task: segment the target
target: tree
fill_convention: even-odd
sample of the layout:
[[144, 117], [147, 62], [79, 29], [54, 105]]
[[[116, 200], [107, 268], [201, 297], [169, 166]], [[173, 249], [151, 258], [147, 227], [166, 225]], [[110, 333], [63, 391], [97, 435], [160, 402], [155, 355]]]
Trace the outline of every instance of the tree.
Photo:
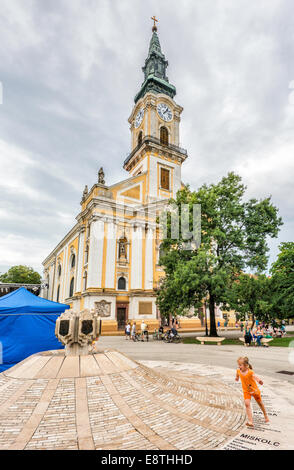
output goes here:
[[248, 315], [252, 315], [252, 327], [254, 326], [255, 320], [264, 321], [270, 321], [272, 318], [272, 306], [271, 283], [271, 279], [264, 274], [254, 275], [243, 273], [241, 273], [237, 280], [233, 284], [228, 294], [228, 303], [230, 307], [240, 314], [241, 319], [245, 320]]
[[[238, 275], [248, 267], [261, 271], [267, 267], [268, 253], [267, 237], [277, 237], [282, 220], [278, 216], [278, 210], [271, 202], [270, 196], [262, 200], [252, 199], [246, 202], [244, 198], [246, 187], [242, 184], [241, 177], [231, 172], [218, 183], [209, 185], [204, 184], [198, 191], [193, 192], [187, 187], [177, 193], [176, 200], [171, 200], [169, 205], [178, 210], [180, 222], [180, 232], [177, 240], [172, 235], [172, 217], [170, 213], [166, 213], [166, 224], [162, 227], [166, 234], [162, 246], [165, 253], [160, 259], [160, 263], [165, 269], [165, 277], [159, 289], [157, 300], [160, 310], [175, 312], [182, 314], [190, 307], [199, 305], [202, 299], [207, 299], [210, 313], [210, 336], [217, 336], [217, 332], [215, 320], [215, 305], [226, 305], [229, 290]], [[189, 222], [191, 231], [193, 224], [193, 206], [201, 203], [201, 246], [187, 248], [187, 238], [183, 238], [181, 216], [184, 204], [189, 207]]]
[[274, 262], [271, 269], [272, 279], [273, 305], [273, 309], [276, 313], [276, 316], [280, 318], [288, 318], [294, 316], [294, 242], [284, 242], [279, 246], [280, 252], [278, 255], [276, 262]]
[[5, 274], [0, 275], [0, 281], [6, 283], [10, 283], [31, 284], [41, 284], [41, 275], [32, 268], [27, 266], [20, 265], [18, 266], [14, 266], [9, 269]]

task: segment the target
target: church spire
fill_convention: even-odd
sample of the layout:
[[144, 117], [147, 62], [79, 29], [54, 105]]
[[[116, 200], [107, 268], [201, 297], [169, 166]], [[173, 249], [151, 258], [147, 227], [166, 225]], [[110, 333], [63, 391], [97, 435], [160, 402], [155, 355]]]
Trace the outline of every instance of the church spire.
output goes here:
[[176, 88], [170, 84], [166, 72], [168, 62], [165, 58], [164, 54], [162, 53], [156, 26], [155, 22], [159, 21], [153, 16], [154, 25], [152, 29], [152, 35], [149, 47], [148, 55], [145, 61], [145, 65], [142, 69], [144, 73], [144, 81], [139, 92], [135, 97], [135, 103], [147, 93], [147, 92], [162, 93], [166, 94], [173, 99], [176, 93]]

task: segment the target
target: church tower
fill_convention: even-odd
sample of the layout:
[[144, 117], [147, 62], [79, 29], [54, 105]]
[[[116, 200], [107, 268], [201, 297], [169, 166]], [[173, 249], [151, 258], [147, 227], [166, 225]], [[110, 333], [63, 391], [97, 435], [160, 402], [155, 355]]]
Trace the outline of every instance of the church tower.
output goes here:
[[144, 73], [144, 80], [139, 91], [134, 98], [135, 104], [129, 119], [131, 134], [131, 152], [124, 163], [124, 167], [133, 177], [147, 171], [148, 178], [145, 203], [149, 203], [176, 196], [176, 192], [181, 188], [181, 165], [187, 157], [187, 151], [179, 147], [179, 132], [180, 116], [183, 110], [174, 100], [176, 93], [176, 88], [170, 83], [166, 74], [168, 63], [161, 49], [154, 17], [154, 21], [148, 54], [142, 69]]

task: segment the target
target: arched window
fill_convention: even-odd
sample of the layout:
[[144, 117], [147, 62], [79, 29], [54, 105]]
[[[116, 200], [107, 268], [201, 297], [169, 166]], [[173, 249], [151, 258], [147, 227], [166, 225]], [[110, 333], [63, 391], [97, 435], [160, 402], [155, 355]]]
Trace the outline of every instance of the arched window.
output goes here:
[[84, 292], [87, 288], [87, 271], [84, 272], [83, 281], [83, 290]]
[[161, 127], [160, 130], [160, 143], [164, 145], [168, 145], [168, 131], [166, 127]]
[[143, 132], [141, 131], [140, 130], [138, 137], [138, 145], [139, 147], [142, 143], [143, 136]]
[[60, 289], [60, 285], [58, 285], [57, 292], [56, 301], [59, 302]]
[[74, 277], [73, 277], [70, 282], [69, 297], [72, 297], [74, 292]]
[[75, 266], [75, 260], [76, 262], [75, 254], [72, 254], [71, 262], [70, 266], [71, 264], [71, 268], [74, 268]]
[[61, 275], [62, 269], [60, 263], [58, 266], [58, 277], [62, 276]]
[[118, 280], [118, 290], [126, 290], [126, 279], [124, 277], [120, 277]]

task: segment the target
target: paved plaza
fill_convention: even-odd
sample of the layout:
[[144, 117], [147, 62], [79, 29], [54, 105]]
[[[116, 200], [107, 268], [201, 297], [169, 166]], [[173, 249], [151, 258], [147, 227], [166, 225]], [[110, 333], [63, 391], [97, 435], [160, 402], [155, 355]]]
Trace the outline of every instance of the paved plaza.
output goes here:
[[0, 375], [0, 448], [13, 450], [60, 449], [132, 450], [136, 449], [157, 450], [213, 449], [222, 447], [238, 436], [244, 424], [245, 414], [240, 392], [213, 375], [209, 376], [197, 373], [197, 367], [193, 372], [177, 370], [168, 364], [160, 363], [155, 364], [155, 369], [133, 361], [115, 350], [104, 350], [97, 354], [82, 356], [65, 356], [63, 351], [41, 353], [34, 355]]
[[[99, 338], [99, 345], [102, 347], [109, 347], [117, 349], [126, 354], [134, 360], [171, 361], [186, 363], [198, 363], [235, 369], [237, 358], [244, 355], [249, 357], [257, 374], [261, 376], [265, 375], [279, 380], [283, 380], [294, 384], [294, 375], [289, 375], [279, 374], [280, 371], [289, 371], [294, 373], [294, 359], [293, 355], [294, 347], [294, 335], [293, 337], [293, 348], [281, 347], [262, 347], [260, 348], [252, 346], [247, 348], [243, 345], [224, 345], [220, 346], [214, 345], [186, 344], [181, 344], [165, 343], [161, 341], [139, 342], [126, 341], [125, 337], [115, 336], [103, 336]], [[219, 335], [233, 338], [237, 338], [243, 335], [238, 331], [221, 331]], [[195, 337], [201, 335], [198, 333], [188, 334], [184, 335]], [[293, 326], [286, 329], [293, 332]]]
[[[280, 374], [279, 370], [294, 371], [290, 356], [292, 348], [246, 348], [242, 346], [222, 346], [187, 344], [170, 344], [151, 340], [147, 343], [126, 341], [124, 337], [100, 337], [98, 353], [82, 356], [65, 356], [63, 350], [44, 352], [33, 355], [0, 375], [0, 449], [23, 450], [49, 449], [102, 450], [141, 450], [246, 449], [264, 449], [271, 450], [294, 449], [294, 393], [293, 376]], [[246, 417], [241, 385], [235, 382], [236, 358], [247, 353], [256, 371], [264, 382], [261, 392], [271, 423], [266, 424], [258, 406], [253, 402], [254, 429], [248, 429], [245, 425]]]

